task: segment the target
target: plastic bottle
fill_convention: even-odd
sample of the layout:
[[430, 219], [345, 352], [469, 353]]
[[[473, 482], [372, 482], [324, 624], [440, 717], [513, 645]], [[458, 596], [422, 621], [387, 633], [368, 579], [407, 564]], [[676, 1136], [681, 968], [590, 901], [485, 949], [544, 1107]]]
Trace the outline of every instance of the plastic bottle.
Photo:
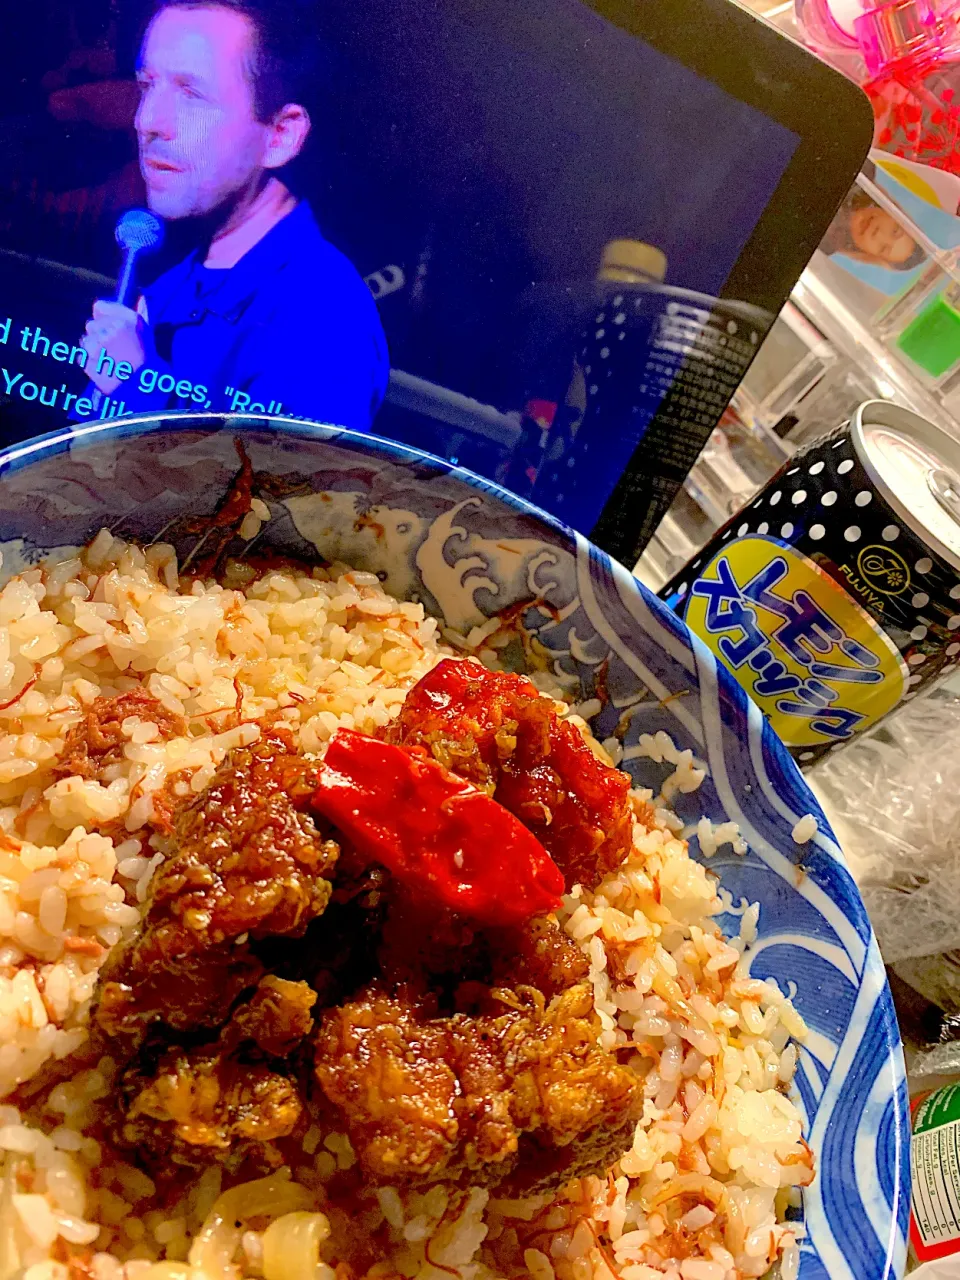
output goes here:
[[[668, 257], [658, 246], [621, 236], [604, 245], [590, 301], [573, 355], [572, 375], [538, 472], [532, 498], [577, 530], [590, 533], [624, 563], [634, 563], [670, 505], [744, 375], [773, 317], [756, 307], [730, 299], [720, 299], [666, 283]], [[621, 513], [627, 504], [637, 515], [638, 533], [628, 532]]]
[[[601, 306], [617, 291], [618, 286], [655, 286], [665, 281], [668, 265], [666, 255], [658, 248], [647, 243], [625, 238], [619, 238], [609, 242], [604, 246], [596, 279], [596, 303]], [[590, 346], [585, 346], [574, 361], [573, 374], [565, 402], [570, 414], [570, 429], [576, 434], [587, 410], [588, 392], [584, 368], [589, 362]]]

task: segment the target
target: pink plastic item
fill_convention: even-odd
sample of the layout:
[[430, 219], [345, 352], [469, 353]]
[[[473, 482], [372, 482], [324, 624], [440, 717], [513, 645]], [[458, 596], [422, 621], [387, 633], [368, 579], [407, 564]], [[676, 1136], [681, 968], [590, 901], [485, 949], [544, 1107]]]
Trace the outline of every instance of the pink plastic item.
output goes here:
[[863, 2], [859, 14], [847, 0], [796, 0], [797, 19], [808, 45], [862, 85], [872, 102], [876, 121], [875, 146], [898, 156], [960, 174], [960, 29], [958, 0], [881, 0], [880, 4]]

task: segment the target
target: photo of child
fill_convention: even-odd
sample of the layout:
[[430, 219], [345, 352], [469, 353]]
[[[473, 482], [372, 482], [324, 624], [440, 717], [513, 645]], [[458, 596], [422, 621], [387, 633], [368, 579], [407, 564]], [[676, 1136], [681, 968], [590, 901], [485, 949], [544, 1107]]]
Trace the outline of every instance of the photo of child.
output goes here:
[[[909, 272], [922, 265], [927, 255], [909, 233], [890, 213], [879, 205], [859, 186], [855, 186], [845, 200], [821, 245], [821, 251], [830, 256], [841, 255], [846, 258], [880, 267], [891, 272]], [[902, 280], [897, 282], [897, 288], [902, 287]]]

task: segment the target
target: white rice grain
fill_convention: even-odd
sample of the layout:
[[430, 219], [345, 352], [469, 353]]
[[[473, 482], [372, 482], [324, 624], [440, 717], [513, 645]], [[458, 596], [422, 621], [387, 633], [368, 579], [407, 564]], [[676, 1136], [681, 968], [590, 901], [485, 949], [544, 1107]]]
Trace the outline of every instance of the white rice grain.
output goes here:
[[817, 822], [814, 814], [806, 814], [795, 825], [792, 830], [792, 838], [796, 844], [804, 844], [812, 840], [817, 833]]

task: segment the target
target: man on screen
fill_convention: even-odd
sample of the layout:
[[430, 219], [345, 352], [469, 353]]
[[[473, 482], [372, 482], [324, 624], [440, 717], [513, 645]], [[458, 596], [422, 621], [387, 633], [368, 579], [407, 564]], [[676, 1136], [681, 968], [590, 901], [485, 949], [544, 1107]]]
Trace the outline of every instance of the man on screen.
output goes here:
[[123, 401], [126, 412], [165, 409], [257, 410], [308, 417], [367, 431], [384, 394], [388, 370], [386, 342], [371, 292], [346, 258], [324, 239], [311, 211], [276, 175], [302, 151], [312, 124], [304, 100], [311, 84], [310, 40], [298, 26], [285, 0], [162, 0], [146, 30], [137, 67], [141, 96], [135, 124], [149, 208], [167, 222], [191, 221], [201, 245], [145, 289], [135, 309], [116, 302], [97, 301], [84, 335], [88, 375], [99, 391]]

